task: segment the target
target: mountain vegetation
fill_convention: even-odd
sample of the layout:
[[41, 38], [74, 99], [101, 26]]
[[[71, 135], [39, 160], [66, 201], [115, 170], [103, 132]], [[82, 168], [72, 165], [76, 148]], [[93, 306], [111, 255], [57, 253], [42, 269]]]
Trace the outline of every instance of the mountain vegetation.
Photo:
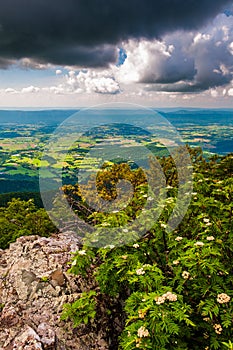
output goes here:
[[[99, 323], [105, 308], [108, 321], [108, 335], [109, 349], [134, 350], [138, 349], [183, 350], [233, 349], [232, 341], [233, 337], [232, 323], [233, 305], [232, 261], [233, 257], [233, 155], [204, 157], [201, 148], [189, 149], [193, 164], [193, 187], [190, 204], [182, 221], [175, 230], [168, 230], [168, 220], [174, 208], [179, 188], [179, 179], [171, 157], [163, 157], [158, 159], [166, 177], [166, 187], [167, 195], [165, 199], [157, 198], [156, 206], [163, 205], [162, 214], [151, 225], [145, 234], [138, 235], [125, 229], [125, 235], [132, 238], [124, 244], [119, 244], [119, 237], [101, 236], [103, 228], [124, 227], [135, 220], [142, 212], [149, 195], [149, 189], [146, 177], [141, 168], [131, 168], [129, 164], [116, 164], [106, 163], [96, 177], [96, 186], [100, 197], [94, 198], [97, 210], [88, 205], [87, 197], [95, 179], [91, 178], [85, 186], [75, 185], [64, 185], [63, 190], [70, 205], [80, 218], [95, 228], [94, 233], [84, 236], [80, 249], [73, 255], [69, 271], [72, 275], [79, 275], [88, 280], [92, 279], [94, 283], [73, 302], [64, 305], [61, 320], [73, 320], [74, 329], [81, 325], [88, 330], [95, 320]], [[49, 219], [44, 209], [38, 209], [32, 200], [13, 199], [4, 207], [0, 208], [0, 248], [5, 249], [20, 236], [33, 234], [48, 236], [57, 230]], [[117, 198], [117, 182], [123, 179], [129, 181], [133, 188], [133, 197], [120, 211], [105, 212], [101, 211], [101, 198], [110, 202]], [[158, 164], [151, 162], [151, 170], [154, 176], [156, 186]], [[121, 198], [122, 204], [127, 202], [123, 192]], [[100, 241], [100, 245], [93, 243]]]
[[[175, 172], [169, 171], [172, 159], [168, 157], [160, 159], [166, 175], [168, 194], [163, 212], [148, 232], [136, 241], [123, 245], [117, 245], [106, 239], [106, 246], [96, 247], [90, 244], [95, 239], [99, 239], [100, 227], [124, 226], [126, 222], [133, 219], [143, 207], [147, 185], [139, 169], [131, 170], [124, 164], [106, 168], [104, 172], [97, 177], [97, 187], [103, 198], [114, 198], [117, 179], [116, 172], [121, 177], [130, 178], [136, 191], [132, 200], [125, 210], [115, 213], [102, 214], [90, 210], [87, 203], [78, 186], [65, 186], [64, 190], [68, 199], [77, 212], [82, 212], [82, 216], [86, 221], [96, 225], [96, 232], [89, 237], [85, 237], [82, 250], [77, 251], [71, 262], [70, 273], [95, 278], [97, 287], [84, 293], [72, 304], [65, 304], [62, 319], [72, 319], [75, 327], [81, 324], [88, 324], [99, 315], [98, 311], [105, 305], [109, 314], [109, 329], [110, 349], [134, 350], [139, 349], [181, 350], [200, 349], [232, 349], [233, 284], [232, 280], [233, 238], [233, 155], [215, 156], [207, 160], [203, 156], [201, 149], [189, 149], [194, 165], [192, 201], [184, 218], [178, 227], [172, 232], [166, 231], [168, 218], [173, 208], [178, 188], [178, 180]], [[112, 324], [111, 320], [115, 319], [118, 313], [119, 324]], [[81, 191], [85, 194], [85, 189]]]

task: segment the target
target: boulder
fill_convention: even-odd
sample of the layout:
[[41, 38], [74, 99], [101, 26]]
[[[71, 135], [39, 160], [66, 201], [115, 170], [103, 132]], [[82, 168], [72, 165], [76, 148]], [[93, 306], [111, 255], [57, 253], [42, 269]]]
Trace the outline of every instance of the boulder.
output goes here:
[[93, 323], [87, 326], [81, 325], [77, 328], [73, 328], [72, 322], [65, 322], [60, 319], [63, 303], [75, 301], [82, 292], [97, 288], [93, 281], [69, 274], [67, 271], [69, 267], [68, 263], [71, 259], [72, 253], [80, 248], [80, 239], [72, 232], [64, 232], [47, 238], [36, 236], [19, 237], [16, 242], [11, 244], [8, 250], [0, 250], [0, 350], [18, 350], [22, 349], [33, 350], [48, 350], [53, 349], [64, 350], [68, 349], [89, 350], [105, 350], [109, 348], [106, 342], [107, 336], [106, 331], [107, 327], [104, 321], [98, 325]]

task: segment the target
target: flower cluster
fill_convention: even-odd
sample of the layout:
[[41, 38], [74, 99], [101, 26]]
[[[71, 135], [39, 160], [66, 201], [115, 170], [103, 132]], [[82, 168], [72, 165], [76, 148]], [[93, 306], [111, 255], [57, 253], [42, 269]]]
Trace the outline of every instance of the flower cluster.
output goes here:
[[181, 262], [178, 260], [174, 260], [173, 263], [175, 265], [177, 265]]
[[198, 246], [203, 246], [205, 244], [203, 242], [199, 241], [198, 241], [193, 245]]
[[144, 275], [145, 274], [145, 270], [142, 268], [140, 268], [136, 270], [136, 274], [139, 275]]
[[84, 256], [82, 255], [86, 255], [86, 251], [85, 250], [82, 250], [78, 251], [78, 254]]
[[172, 301], [177, 301], [177, 295], [170, 292], [168, 292], [164, 294], [163, 297], [164, 297], [168, 300], [174, 302]]
[[208, 218], [204, 218], [203, 221], [204, 222], [206, 226], [211, 226], [212, 224]]
[[77, 259], [74, 259], [72, 262], [72, 266], [75, 266], [77, 262]]
[[181, 241], [183, 238], [184, 237], [178, 236], [174, 239], [177, 241]]
[[166, 224], [162, 223], [160, 224], [162, 228], [166, 228], [168, 226]]
[[216, 324], [212, 327], [214, 327], [216, 334], [221, 334], [222, 330], [223, 330], [221, 325], [220, 324]]
[[170, 292], [167, 292], [161, 296], [155, 298], [156, 304], [158, 305], [162, 304], [167, 300], [172, 302], [177, 301], [177, 295]]
[[216, 239], [212, 236], [208, 236], [206, 239], [209, 241], [212, 241]]
[[186, 271], [183, 271], [182, 276], [184, 279], [188, 279], [190, 277], [190, 273]]
[[231, 299], [230, 296], [229, 296], [225, 293], [220, 293], [222, 294], [218, 294], [217, 298], [217, 302], [221, 304], [226, 303], [228, 303], [230, 300]]
[[158, 296], [160, 297], [156, 297], [155, 300], [157, 305], [163, 304], [165, 302], [166, 298], [163, 296]]
[[140, 310], [142, 309], [138, 310], [138, 312], [139, 318], [143, 319], [145, 316], [147, 312], [147, 310]]
[[146, 337], [150, 336], [149, 335], [149, 331], [143, 326], [141, 326], [138, 330], [137, 334], [139, 338]]
[[211, 221], [207, 218], [205, 218], [202, 220], [206, 223], [209, 223]]

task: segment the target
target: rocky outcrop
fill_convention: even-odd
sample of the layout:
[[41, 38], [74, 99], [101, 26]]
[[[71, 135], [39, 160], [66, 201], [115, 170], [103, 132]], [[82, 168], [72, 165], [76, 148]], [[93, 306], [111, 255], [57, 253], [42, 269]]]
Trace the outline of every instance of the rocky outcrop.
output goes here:
[[72, 252], [80, 249], [80, 242], [77, 236], [71, 232], [54, 235], [49, 238], [34, 236], [21, 237], [6, 250], [0, 252], [0, 350], [19, 350], [23, 349], [30, 350], [45, 350], [56, 349], [60, 350], [71, 349], [90, 350], [95, 349], [104, 350], [108, 349], [107, 343], [106, 327], [103, 320], [102, 325], [81, 326], [73, 329], [71, 322], [65, 322], [60, 319], [63, 304], [74, 301], [82, 292], [90, 289], [92, 282], [67, 273]]

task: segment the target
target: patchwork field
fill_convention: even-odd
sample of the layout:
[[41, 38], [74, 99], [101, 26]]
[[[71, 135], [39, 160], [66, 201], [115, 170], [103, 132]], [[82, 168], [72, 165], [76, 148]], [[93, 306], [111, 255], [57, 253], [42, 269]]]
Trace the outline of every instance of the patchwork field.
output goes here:
[[[99, 160], [94, 157], [86, 157], [91, 148], [95, 147], [100, 152], [105, 145], [127, 149], [127, 152], [134, 152], [136, 143], [147, 147], [154, 154], [161, 156], [169, 154], [165, 146], [172, 147], [174, 140], [157, 140], [154, 136], [135, 127], [128, 127], [124, 124], [105, 126], [80, 136], [70, 148], [63, 160], [56, 159], [56, 150], [46, 158], [45, 154], [42, 159], [43, 151], [51, 135], [59, 124], [75, 111], [36, 111], [32, 112], [26, 111], [0, 111], [0, 193], [15, 192], [39, 191], [38, 175], [40, 167], [44, 169], [43, 174], [49, 181], [53, 179], [57, 169], [63, 169], [64, 182], [75, 181], [78, 169], [94, 169]], [[213, 111], [209, 110], [177, 110], [175, 111], [160, 112], [176, 129], [180, 135], [183, 142], [188, 144], [192, 147], [202, 147], [206, 156], [217, 153], [222, 155], [233, 152], [233, 110], [223, 111], [217, 110]], [[118, 110], [119, 116], [125, 111]], [[62, 147], [66, 146], [63, 141]]]

